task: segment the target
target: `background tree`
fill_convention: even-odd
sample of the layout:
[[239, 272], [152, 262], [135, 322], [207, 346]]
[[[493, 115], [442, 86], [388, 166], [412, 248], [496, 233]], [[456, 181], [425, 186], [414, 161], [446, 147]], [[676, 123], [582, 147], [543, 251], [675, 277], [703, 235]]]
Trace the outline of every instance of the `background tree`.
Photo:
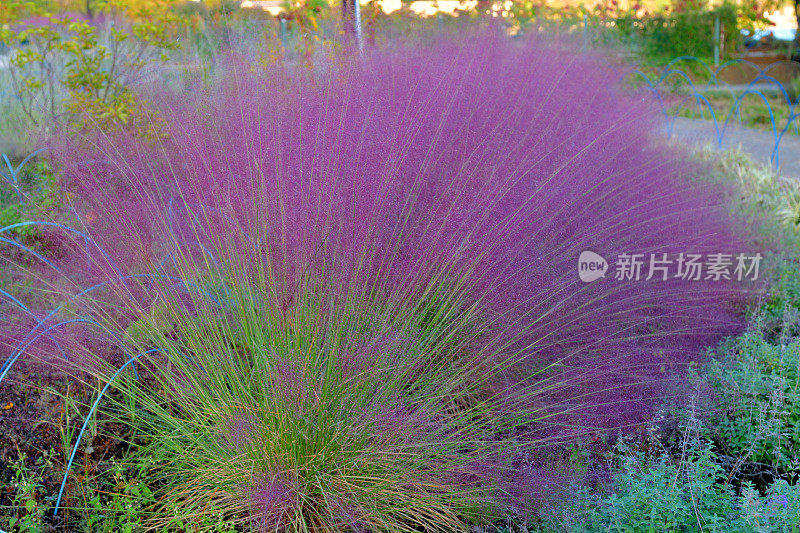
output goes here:
[[798, 28], [795, 35], [794, 51], [792, 59], [795, 61], [800, 62], [800, 0], [795, 0], [795, 12], [797, 23]]

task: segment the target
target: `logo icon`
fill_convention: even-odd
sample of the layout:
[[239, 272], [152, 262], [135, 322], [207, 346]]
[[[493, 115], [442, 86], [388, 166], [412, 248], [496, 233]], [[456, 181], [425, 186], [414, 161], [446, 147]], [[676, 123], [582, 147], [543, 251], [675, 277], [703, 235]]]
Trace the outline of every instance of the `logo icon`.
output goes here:
[[578, 270], [579, 276], [582, 282], [587, 283], [592, 282], [604, 276], [608, 269], [608, 262], [600, 255], [591, 251], [582, 251], [578, 259]]

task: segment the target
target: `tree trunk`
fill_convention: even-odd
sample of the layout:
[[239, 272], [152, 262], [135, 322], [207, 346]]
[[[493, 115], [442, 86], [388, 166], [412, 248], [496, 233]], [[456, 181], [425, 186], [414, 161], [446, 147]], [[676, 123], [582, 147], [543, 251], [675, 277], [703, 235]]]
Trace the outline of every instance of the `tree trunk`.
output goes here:
[[85, 0], [85, 7], [88, 18], [91, 20], [93, 19], [93, 13], [91, 4], [91, 0]]
[[800, 62], [800, 0], [795, 0], [795, 13], [798, 27], [796, 31], [794, 45], [794, 49], [792, 59], [795, 61]]

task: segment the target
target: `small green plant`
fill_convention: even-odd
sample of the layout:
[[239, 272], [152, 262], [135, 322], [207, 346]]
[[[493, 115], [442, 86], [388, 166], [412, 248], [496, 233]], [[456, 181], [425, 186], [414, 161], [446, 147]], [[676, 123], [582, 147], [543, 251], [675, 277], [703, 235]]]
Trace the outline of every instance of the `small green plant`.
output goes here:
[[87, 531], [108, 533], [119, 532], [131, 533], [142, 528], [147, 512], [147, 508], [153, 505], [155, 501], [152, 490], [147, 486], [148, 470], [148, 465], [144, 462], [130, 464], [114, 463], [108, 474], [108, 483], [95, 487], [87, 487], [86, 493], [88, 510], [84, 525]]
[[50, 449], [37, 456], [33, 464], [29, 466], [29, 459], [27, 454], [23, 452], [18, 452], [18, 459], [11, 462], [10, 466], [12, 473], [11, 486], [13, 490], [12, 507], [8, 512], [7, 527], [21, 533], [38, 533], [43, 531], [43, 520], [47, 507], [43, 500], [48, 496], [43, 483], [43, 476], [54, 467], [54, 461], [55, 451]]
[[[56, 181], [51, 165], [43, 158], [34, 158], [41, 150], [35, 152], [16, 165], [6, 155], [2, 154], [2, 166], [0, 166], [0, 175], [8, 186], [0, 188], [0, 228], [39, 218], [41, 213], [53, 213], [58, 210], [60, 203], [57, 193]], [[12, 235], [30, 241], [40, 237], [40, 230], [34, 226], [22, 226], [11, 231]]]
[[[99, 463], [100, 472], [94, 475], [82, 477], [73, 489], [74, 495], [82, 501], [82, 505], [75, 509], [69, 520], [70, 527], [77, 531], [90, 531], [94, 533], [132, 533], [144, 530], [153, 519], [159, 504], [156, 494], [151, 485], [157, 481], [157, 461], [151, 456], [132, 453], [124, 453], [109, 463]], [[233, 527], [226, 523], [222, 514], [214, 515], [213, 511], [207, 512], [203, 518], [189, 522], [181, 518], [179, 509], [169, 509], [158, 518], [159, 530], [163, 533], [180, 533], [188, 530], [227, 533], [234, 531]]]

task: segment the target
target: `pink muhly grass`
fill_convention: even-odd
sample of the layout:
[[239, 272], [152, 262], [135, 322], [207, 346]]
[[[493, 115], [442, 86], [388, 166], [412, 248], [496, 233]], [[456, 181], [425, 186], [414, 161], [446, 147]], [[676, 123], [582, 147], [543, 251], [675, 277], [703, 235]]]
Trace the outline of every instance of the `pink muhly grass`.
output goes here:
[[286, 482], [276, 479], [262, 479], [246, 489], [252, 508], [250, 514], [253, 528], [259, 532], [279, 531], [285, 529], [291, 521], [291, 516], [297, 506], [296, 496]]
[[[78, 284], [109, 283], [101, 296], [81, 305], [137, 352], [154, 345], [170, 350], [169, 361], [191, 384], [177, 415], [151, 401], [147, 407], [162, 417], [164, 428], [147, 427], [155, 438], [192, 447], [175, 468], [192, 480], [177, 491], [187, 509], [200, 513], [203, 497], [225, 486], [237, 503], [225, 511], [272, 529], [305, 531], [339, 527], [375, 531], [452, 530], [480, 517], [502, 516], [501, 502], [525, 500], [526, 483], [504, 486], [520, 457], [545, 444], [639, 422], [704, 346], [739, 327], [734, 310], [742, 289], [731, 282], [601, 279], [585, 285], [577, 278], [577, 255], [588, 249], [609, 259], [619, 254], [742, 252], [720, 188], [695, 178], [700, 170], [680, 151], [653, 141], [653, 110], [642, 97], [619, 89], [620, 71], [533, 40], [516, 42], [485, 36], [468, 45], [444, 42], [430, 47], [371, 52], [358, 61], [311, 75], [230, 60], [228, 77], [211, 88], [197, 87], [190, 98], [159, 92], [153, 135], [145, 139], [103, 132], [81, 139], [62, 137], [55, 153], [66, 186], [74, 195], [75, 223], [93, 242], [75, 239], [61, 272]], [[129, 323], [166, 306], [166, 328], [145, 340], [130, 336]], [[277, 472], [296, 481], [296, 487], [268, 480]], [[192, 435], [179, 434], [187, 423]]]

